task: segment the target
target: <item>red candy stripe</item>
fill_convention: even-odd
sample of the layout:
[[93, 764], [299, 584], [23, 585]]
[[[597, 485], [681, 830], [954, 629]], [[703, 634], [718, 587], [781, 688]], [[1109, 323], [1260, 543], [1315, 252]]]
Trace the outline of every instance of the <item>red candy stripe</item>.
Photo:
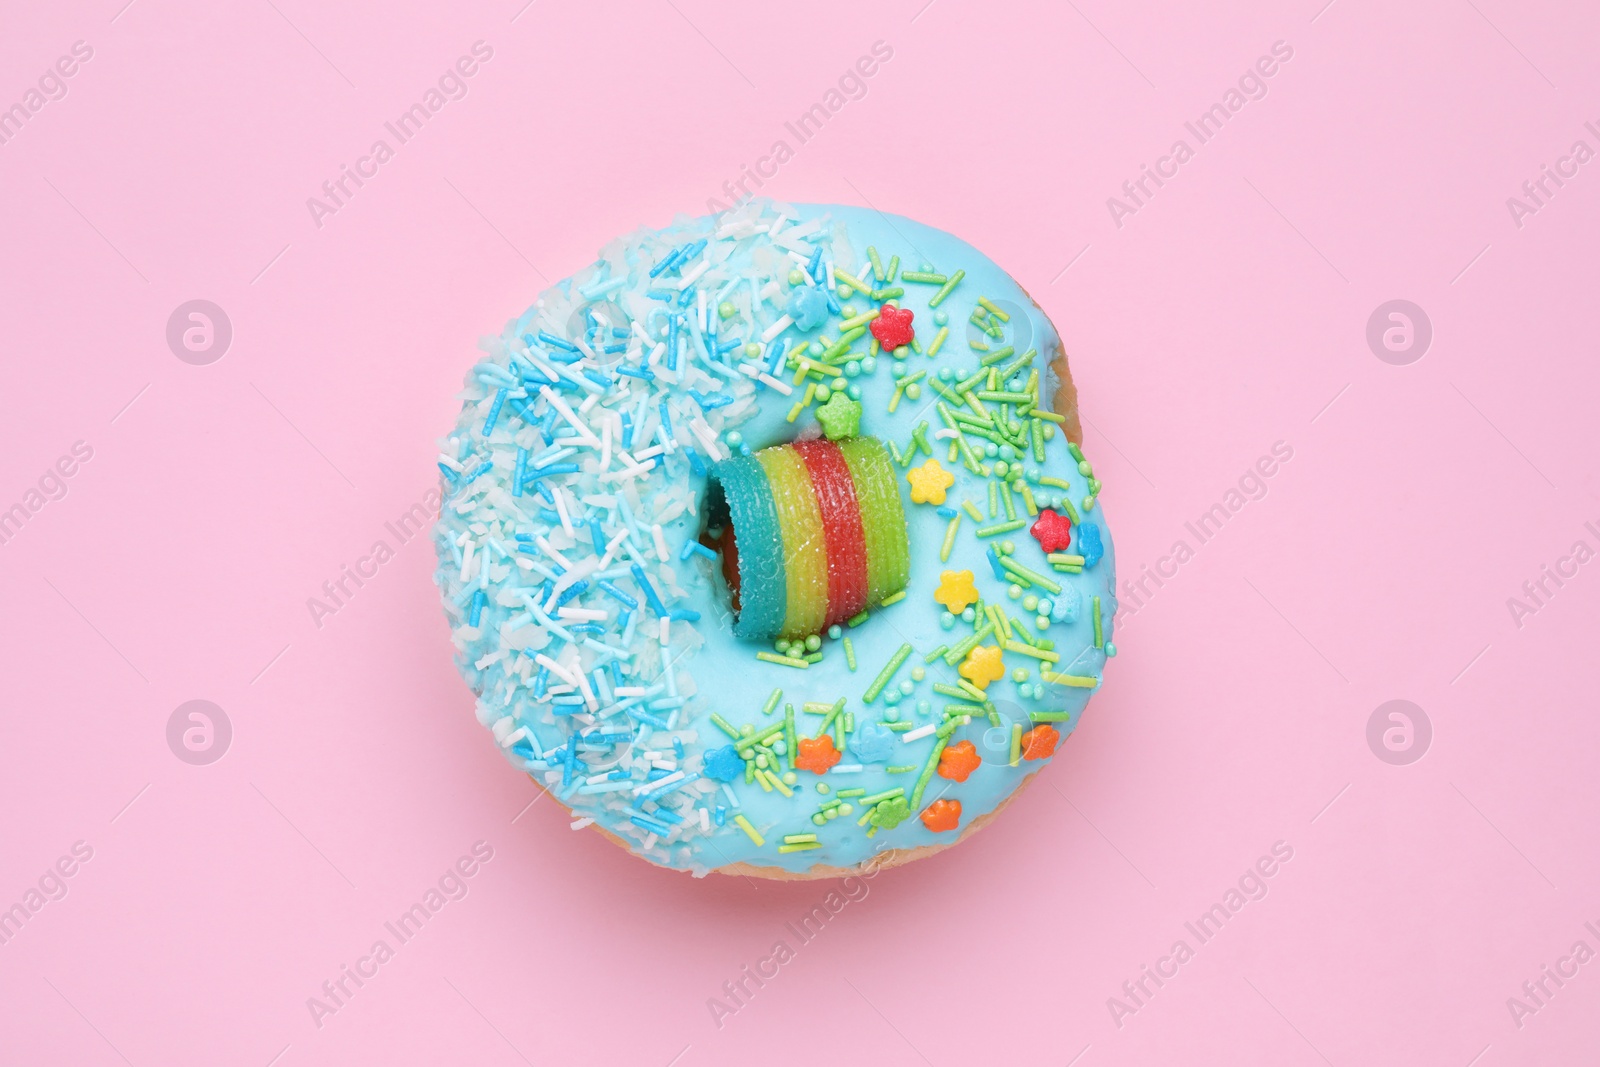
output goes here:
[[868, 581], [866, 547], [859, 507], [849, 469], [837, 445], [830, 441], [818, 439], [793, 442], [793, 447], [802, 457], [811, 480], [822, 522], [828, 566], [828, 609], [825, 625], [841, 623], [860, 613], [867, 605]]

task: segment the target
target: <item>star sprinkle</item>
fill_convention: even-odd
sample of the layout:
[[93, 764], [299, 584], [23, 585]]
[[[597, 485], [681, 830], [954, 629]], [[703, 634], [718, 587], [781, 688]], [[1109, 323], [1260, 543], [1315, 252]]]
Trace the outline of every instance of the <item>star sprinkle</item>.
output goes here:
[[969, 606], [977, 602], [980, 598], [975, 586], [973, 572], [969, 570], [960, 571], [941, 571], [939, 586], [933, 594], [934, 600], [943, 605], [952, 615], [959, 615]]
[[884, 725], [877, 723], [871, 723], [860, 727], [850, 740], [850, 750], [856, 759], [864, 763], [885, 763], [895, 750], [899, 737]]
[[891, 352], [895, 349], [905, 345], [909, 345], [915, 334], [912, 325], [913, 313], [910, 309], [898, 308], [892, 304], [884, 304], [880, 310], [878, 316], [870, 325], [871, 332], [885, 351]]
[[873, 825], [882, 829], [892, 829], [909, 817], [910, 811], [908, 801], [903, 796], [887, 799], [874, 806], [871, 818]]
[[803, 738], [798, 740], [799, 753], [794, 762], [794, 766], [798, 769], [811, 771], [819, 775], [825, 774], [828, 770], [840, 761], [841, 755], [834, 746], [833, 738], [827, 734], [814, 738]]
[[859, 433], [862, 410], [861, 403], [851, 399], [841, 390], [832, 393], [829, 400], [817, 409], [816, 416], [827, 439], [831, 441], [854, 437]]
[[1021, 754], [1023, 759], [1030, 760], [1046, 759], [1052, 755], [1060, 739], [1059, 733], [1054, 727], [1047, 725], [1039, 725], [1025, 733], [1021, 740]]
[[996, 646], [978, 646], [970, 651], [958, 670], [959, 675], [969, 681], [980, 690], [986, 690], [987, 685], [1002, 678], [1005, 672], [1002, 662], [1002, 650]]
[[957, 827], [961, 813], [961, 804], [958, 800], [942, 799], [934, 801], [921, 815], [922, 822], [930, 832], [943, 832], [953, 830]]
[[980, 764], [981, 760], [973, 743], [968, 739], [947, 747], [942, 751], [937, 771], [939, 776], [959, 782], [964, 782], [967, 778]]
[[707, 752], [705, 756], [704, 772], [707, 777], [724, 782], [730, 782], [743, 776], [745, 768], [745, 761], [739, 757], [737, 749], [732, 744]]
[[1071, 540], [1070, 533], [1072, 526], [1071, 520], [1051, 509], [1043, 509], [1028, 531], [1035, 538], [1046, 553], [1059, 552], [1067, 548]]
[[944, 505], [947, 489], [955, 484], [955, 475], [943, 469], [938, 460], [930, 458], [921, 465], [908, 471], [906, 477], [911, 486], [911, 498], [913, 503], [931, 503], [935, 505]]
[[828, 316], [827, 298], [820, 290], [807, 286], [798, 289], [791, 294], [785, 306], [785, 312], [794, 322], [796, 327], [802, 331], [810, 331], [821, 325]]

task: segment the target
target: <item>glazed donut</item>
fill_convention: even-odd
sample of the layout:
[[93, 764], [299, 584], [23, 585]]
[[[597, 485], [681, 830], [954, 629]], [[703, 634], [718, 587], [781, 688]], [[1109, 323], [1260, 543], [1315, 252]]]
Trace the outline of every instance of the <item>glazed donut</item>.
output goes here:
[[1076, 725], [1114, 650], [1114, 561], [1094, 471], [1082, 453], [1075, 394], [1055, 328], [1012, 278], [965, 242], [904, 218], [849, 207], [758, 202], [611, 241], [593, 266], [551, 288], [492, 340], [468, 374], [457, 426], [441, 443], [437, 577], [461, 672], [477, 697], [477, 714], [511, 762], [571, 810], [574, 829], [592, 825], [643, 858], [667, 868], [784, 878], [829, 877], [902, 862], [947, 846], [983, 824], [1046, 762]]

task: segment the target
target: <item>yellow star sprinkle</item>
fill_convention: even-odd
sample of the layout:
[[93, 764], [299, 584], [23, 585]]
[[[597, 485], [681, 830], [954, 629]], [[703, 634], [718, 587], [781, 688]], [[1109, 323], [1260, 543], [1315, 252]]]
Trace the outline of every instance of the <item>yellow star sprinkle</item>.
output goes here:
[[959, 615], [969, 606], [977, 602], [979, 598], [974, 582], [974, 574], [971, 570], [953, 571], [941, 571], [939, 586], [933, 594], [935, 601], [945, 606], [951, 614]]
[[931, 503], [935, 505], [942, 505], [946, 497], [946, 490], [955, 483], [954, 474], [944, 470], [938, 461], [930, 458], [920, 466], [907, 472], [906, 478], [911, 485], [911, 498], [913, 503]]
[[981, 646], [972, 648], [957, 672], [979, 689], [986, 691], [987, 685], [1002, 678], [1005, 672], [1002, 662], [1002, 649], [994, 646]]

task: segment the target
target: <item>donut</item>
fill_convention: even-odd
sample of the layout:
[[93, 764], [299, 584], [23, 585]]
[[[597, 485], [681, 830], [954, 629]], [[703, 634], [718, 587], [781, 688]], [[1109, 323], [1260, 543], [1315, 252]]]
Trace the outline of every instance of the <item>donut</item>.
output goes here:
[[573, 829], [592, 827], [647, 861], [670, 869], [787, 879], [829, 877], [891, 866], [941, 850], [984, 826], [1061, 748], [1114, 656], [1115, 563], [1094, 469], [1083, 454], [1076, 395], [1057, 330], [1006, 271], [958, 238], [908, 219], [853, 207], [755, 201], [611, 241], [592, 266], [550, 288], [493, 338], [467, 374], [456, 426], [440, 443], [441, 507], [434, 533], [439, 586], [460, 672], [476, 697], [476, 713], [508, 760], [571, 811]]

